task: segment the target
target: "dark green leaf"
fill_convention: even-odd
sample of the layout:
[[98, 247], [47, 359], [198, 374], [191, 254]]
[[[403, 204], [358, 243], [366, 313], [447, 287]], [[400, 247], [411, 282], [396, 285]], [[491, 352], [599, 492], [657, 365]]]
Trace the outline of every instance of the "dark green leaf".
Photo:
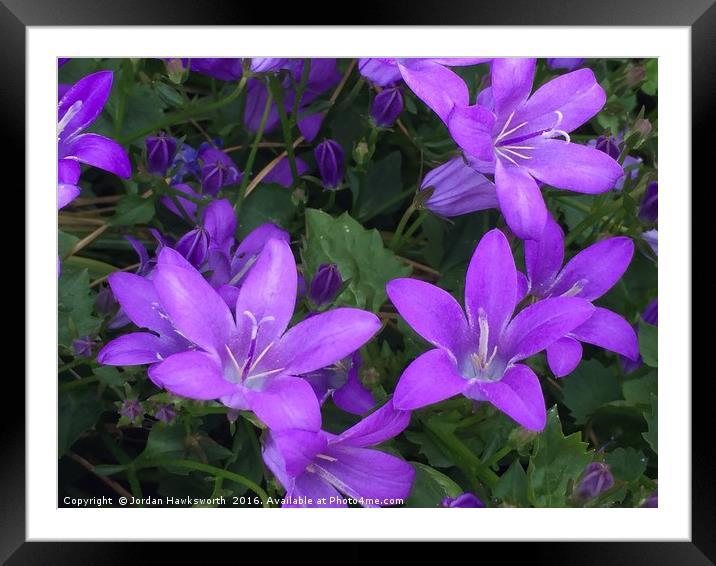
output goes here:
[[578, 424], [584, 424], [592, 413], [602, 405], [615, 400], [621, 399], [621, 391], [617, 380], [612, 373], [595, 360], [590, 360], [583, 363], [571, 374], [562, 380], [563, 388], [563, 400]]

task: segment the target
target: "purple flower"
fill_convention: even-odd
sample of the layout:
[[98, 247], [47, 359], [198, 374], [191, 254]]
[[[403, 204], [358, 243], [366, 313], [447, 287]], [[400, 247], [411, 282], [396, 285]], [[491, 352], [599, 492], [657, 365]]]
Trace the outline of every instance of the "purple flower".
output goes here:
[[450, 508], [484, 508], [485, 506], [483, 502], [474, 494], [467, 492], [455, 498], [445, 497], [441, 503], [441, 507]]
[[309, 293], [309, 297], [315, 306], [318, 307], [331, 303], [335, 298], [343, 282], [337, 264], [321, 264], [311, 282]]
[[184, 143], [176, 153], [171, 166], [173, 173], [171, 180], [171, 185], [175, 185], [183, 182], [188, 175], [200, 180], [201, 171], [198, 161], [199, 151]]
[[573, 71], [582, 65], [585, 59], [583, 58], [547, 58], [546, 61], [549, 68], [553, 70], [560, 70]]
[[169, 168], [176, 152], [177, 146], [177, 140], [163, 132], [161, 132], [155, 136], [148, 136], [145, 141], [147, 152], [147, 172], [154, 174], [164, 176]]
[[72, 346], [75, 356], [82, 357], [88, 357], [92, 355], [92, 350], [95, 345], [95, 341], [89, 336], [84, 336], [74, 340], [73, 339]]
[[[634, 249], [633, 241], [626, 237], [616, 237], [605, 239], [579, 252], [562, 267], [564, 256], [564, 235], [560, 226], [549, 216], [540, 240], [525, 240], [525, 261], [530, 295], [538, 298], [557, 297], [578, 297], [591, 302], [603, 295], [617, 283], [630, 264]], [[582, 357], [582, 342], [598, 346], [635, 360], [639, 354], [638, 340], [632, 326], [618, 314], [601, 307], [596, 307], [592, 316], [583, 324], [576, 327], [546, 348], [548, 364], [556, 377], [563, 377], [575, 369]]]
[[[196, 269], [173, 249], [162, 248], [152, 281], [124, 273], [110, 275], [110, 283], [119, 301], [134, 323], [160, 334], [138, 333], [125, 335], [109, 343], [97, 356], [100, 363], [119, 365], [153, 364], [148, 371], [150, 378], [158, 385], [177, 395], [198, 400], [218, 399], [228, 407], [239, 410], [251, 410], [272, 429], [296, 428], [316, 430], [321, 426], [317, 400], [310, 385], [298, 376], [331, 365], [358, 349], [380, 329], [380, 321], [372, 313], [350, 308], [334, 309], [309, 318], [286, 330], [294, 312], [297, 283], [296, 264], [289, 246], [284, 240], [271, 239], [265, 245], [238, 291], [233, 312], [222, 297]], [[115, 287], [124, 283], [120, 293]]]
[[96, 134], [82, 132], [95, 121], [100, 114], [110, 94], [113, 75], [112, 71], [101, 71], [82, 78], [67, 91], [58, 103], [58, 121], [57, 128], [58, 150], [58, 208], [62, 208], [79, 195], [79, 188], [77, 184], [80, 174], [79, 162], [96, 167], [125, 178], [131, 177], [131, 165], [126, 152], [117, 142]]
[[125, 417], [131, 421], [135, 421], [138, 417], [142, 417], [144, 414], [144, 410], [140, 402], [136, 399], [125, 399], [122, 404], [119, 410], [119, 414], [124, 417]]
[[241, 79], [243, 73], [242, 64], [242, 59], [236, 58], [192, 58], [190, 61], [190, 70], [207, 75], [219, 80], [229, 81]]
[[658, 508], [658, 488], [646, 498], [639, 507], [646, 508]]
[[376, 127], [385, 128], [389, 128], [394, 124], [404, 107], [402, 94], [399, 88], [388, 88], [377, 94], [372, 103], [370, 111], [371, 120]]
[[[489, 58], [439, 58], [435, 59], [417, 58], [366, 58], [359, 59], [358, 66], [361, 74], [375, 84], [384, 87], [393, 85], [403, 79], [420, 98], [423, 91], [421, 85], [424, 81], [424, 76], [434, 77], [436, 83], [443, 80], [447, 89], [454, 88], [461, 92], [461, 87], [457, 86], [455, 79], [460, 80], [458, 76], [445, 67], [458, 66], [469, 66], [489, 62]], [[464, 104], [467, 105], [467, 89], [465, 88]]]
[[320, 430], [320, 412], [316, 409], [317, 427], [306, 429], [277, 431], [271, 430], [264, 443], [263, 457], [266, 464], [286, 490], [283, 507], [347, 507], [346, 497], [365, 507], [377, 507], [399, 503], [408, 497], [416, 473], [411, 465], [397, 457], [382, 451], [368, 448], [388, 440], [403, 431], [409, 423], [411, 413], [397, 410], [389, 403], [341, 434], [336, 435]]
[[362, 364], [362, 359], [359, 353], [355, 352], [352, 356], [346, 358], [329, 367], [306, 374], [301, 376], [310, 383], [320, 403], [323, 404], [331, 395], [336, 406], [349, 413], [360, 415], [365, 414], [375, 406], [375, 401], [371, 392], [363, 386], [358, 375]]
[[518, 362], [538, 353], [589, 319], [595, 309], [587, 300], [575, 297], [560, 297], [541, 300], [512, 315], [519, 300], [518, 277], [509, 243], [501, 231], [494, 229], [487, 233], [478, 244], [468, 267], [465, 284], [465, 312], [449, 293], [431, 284], [415, 279], [394, 279], [387, 284], [387, 293], [399, 313], [413, 329], [436, 348], [421, 355], [404, 370], [395, 390], [394, 404], [397, 409], [410, 410], [432, 404], [460, 394], [477, 401], [487, 401], [530, 430], [543, 430], [546, 420], [545, 404], [538, 378], [528, 366]]
[[560, 76], [543, 85], [531, 96], [535, 67], [535, 59], [494, 59], [491, 65], [491, 86], [480, 92], [477, 105], [467, 106], [467, 86], [455, 75], [462, 86], [444, 83], [438, 76], [427, 76], [422, 84], [426, 95], [421, 97], [447, 125], [454, 140], [469, 157], [471, 166], [484, 173], [494, 173], [497, 196], [501, 210], [511, 230], [522, 239], [539, 238], [548, 215], [538, 182], [577, 192], [593, 194], [609, 191], [623, 174], [622, 167], [605, 153], [570, 141], [569, 132], [585, 123], [603, 107], [606, 96], [590, 69], [583, 69]]
[[647, 242], [650, 247], [655, 255], [658, 256], [658, 229], [653, 229], [643, 233], [642, 236], [643, 240]]
[[168, 423], [176, 418], [176, 411], [172, 403], [164, 403], [157, 406], [154, 413], [154, 417], [163, 422]]
[[425, 177], [420, 188], [420, 192], [432, 188], [433, 192], [422, 205], [439, 216], [451, 217], [491, 208], [497, 208], [498, 204], [494, 184], [483, 175], [466, 164], [462, 158], [458, 156], [429, 172]]
[[614, 485], [614, 479], [607, 464], [600, 462], [592, 462], [587, 466], [574, 491], [574, 495], [578, 501], [585, 502], [591, 500], [610, 488]]
[[[285, 188], [290, 188], [293, 183], [293, 177], [288, 158], [284, 158], [264, 177], [263, 182], [267, 184], [271, 183], [275, 183]], [[295, 158], [295, 162], [298, 175], [300, 176], [308, 172], [310, 168], [306, 162], [299, 158]]]
[[201, 165], [201, 183], [203, 192], [215, 196], [222, 187], [241, 183], [242, 175], [233, 161], [228, 155], [221, 150], [210, 146], [200, 150], [198, 157], [199, 162]]
[[599, 136], [594, 143], [595, 148], [605, 153], [616, 160], [621, 153], [621, 145], [624, 140], [610, 136]]
[[291, 60], [284, 58], [252, 58], [250, 67], [252, 71], [256, 73], [267, 72], [274, 72], [285, 68]]
[[658, 183], [655, 181], [649, 184], [646, 189], [645, 194], [641, 203], [639, 211], [639, 218], [643, 221], [649, 223], [655, 223], [658, 219]]
[[345, 170], [344, 153], [340, 145], [335, 140], [326, 139], [315, 148], [315, 155], [321, 178], [326, 189], [335, 190], [340, 185], [344, 175]]
[[206, 259], [209, 249], [210, 237], [206, 230], [202, 227], [198, 227], [186, 233], [176, 244], [175, 249], [195, 267], [200, 268]]

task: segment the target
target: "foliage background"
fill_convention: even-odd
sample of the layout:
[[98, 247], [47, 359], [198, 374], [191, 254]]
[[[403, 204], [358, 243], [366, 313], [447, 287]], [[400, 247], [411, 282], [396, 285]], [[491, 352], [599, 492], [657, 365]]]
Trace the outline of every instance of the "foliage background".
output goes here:
[[[260, 461], [259, 430], [244, 417], [231, 424], [222, 405], [173, 399], [150, 384], [144, 367], [100, 367], [92, 356], [75, 356], [71, 340], [88, 335], [102, 345], [116, 335], [94, 306], [107, 274], [135, 265], [138, 259], [123, 235], [134, 235], [152, 250], [151, 226], [176, 237], [192, 228], [157, 203], [167, 187], [143, 171], [145, 135], [164, 129], [195, 147], [208, 139], [221, 138], [244, 175], [256, 174], [284, 150], [286, 141], [280, 128], [263, 138], [250, 172], [245, 169], [255, 138], [241, 124], [243, 97], [212, 111], [201, 111], [204, 103], [224, 98], [236, 86], [192, 72], [182, 85], [171, 82], [161, 59], [73, 59], [59, 69], [59, 83], [72, 83], [97, 69], [115, 70], [113, 91], [105, 110], [90, 130], [119, 140], [131, 154], [134, 176], [128, 182], [91, 167], [82, 173], [82, 197], [59, 213], [59, 251], [62, 261], [58, 302], [59, 505], [65, 496], [116, 495], [117, 486], [137, 496], [207, 497], [219, 494], [252, 497], [241, 504], [256, 506], [253, 494], [237, 477], [261, 484], [272, 494], [282, 492]], [[380, 401], [392, 392], [403, 368], [428, 346], [396, 315], [384, 293], [387, 280], [410, 274], [448, 289], [461, 301], [465, 268], [477, 242], [488, 229], [506, 226], [498, 211], [486, 211], [446, 220], [419, 209], [398, 245], [391, 239], [424, 174], [457, 153], [456, 146], [439, 119], [405, 88], [405, 108], [396, 127], [373, 136], [367, 114], [375, 91], [356, 71], [353, 60], [339, 60], [339, 69], [347, 78], [333, 104], [324, 95], [314, 105], [329, 112], [317, 140], [333, 138], [343, 146], [347, 160], [346, 190], [325, 193], [317, 183], [313, 144], [300, 143], [295, 152], [313, 168], [293, 189], [262, 183], [241, 203], [237, 239], [263, 222], [273, 222], [287, 229], [307, 280], [323, 262], [335, 262], [349, 284], [335, 303], [375, 310], [385, 322], [382, 332], [364, 348], [361, 378]], [[614, 354], [585, 345], [585, 359], [574, 373], [559, 381], [551, 375], [541, 355], [529, 361], [540, 376], [549, 410], [548, 427], [537, 438], [488, 405], [475, 410], [468, 399], [456, 398], [415, 412], [409, 429], [385, 446], [416, 466], [416, 482], [407, 506], [435, 507], [443, 497], [473, 490], [490, 506], [575, 506], [569, 494], [588, 462], [606, 460], [616, 478], [615, 486], [588, 506], [636, 506], [657, 487], [657, 382], [656, 327], [640, 324], [640, 344], [645, 365], [627, 376]], [[630, 154], [643, 159], [637, 175], [622, 190], [594, 196], [543, 189], [550, 211], [568, 233], [568, 256], [609, 235], [631, 235], [638, 250], [624, 278], [598, 302], [637, 323], [644, 308], [657, 296], [657, 261], [640, 234], [647, 229], [636, 215], [646, 184], [657, 179], [657, 60], [600, 59], [586, 61], [609, 96], [603, 111], [571, 136], [583, 143], [607, 132], [625, 134]], [[146, 414], [139, 427], [118, 416], [118, 405], [126, 398], [138, 398], [149, 411], [158, 402], [175, 400], [179, 418], [167, 426]], [[324, 429], [338, 432], [358, 420], [328, 403], [323, 407]], [[453, 69], [466, 80], [473, 96], [488, 70], [486, 65]], [[534, 88], [558, 74], [540, 60]], [[652, 126], [648, 135], [630, 136], [638, 119], [647, 118]], [[510, 239], [519, 267], [524, 259], [520, 240]], [[235, 201], [239, 186], [224, 188], [222, 195]]]

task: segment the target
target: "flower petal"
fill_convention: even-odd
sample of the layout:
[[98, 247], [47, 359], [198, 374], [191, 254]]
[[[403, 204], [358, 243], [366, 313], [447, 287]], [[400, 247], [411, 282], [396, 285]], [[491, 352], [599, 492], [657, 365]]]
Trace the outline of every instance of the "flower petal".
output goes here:
[[572, 297], [560, 297], [541, 300], [527, 307], [518, 313], [506, 329], [501, 347], [502, 353], [506, 358], [512, 361], [519, 361], [539, 352], [583, 323], [593, 314], [594, 308], [591, 303], [583, 299]]
[[554, 375], [558, 378], [564, 377], [573, 371], [579, 364], [582, 358], [583, 349], [580, 342], [570, 337], [563, 337], [554, 342], [546, 348], [546, 352], [548, 364]]
[[74, 185], [66, 184], [58, 184], [58, 201], [57, 199], [58, 210], [63, 208], [79, 196], [80, 192], [80, 188]]
[[211, 248], [217, 248], [228, 254], [233, 244], [237, 221], [236, 215], [230, 202], [226, 199], [218, 199], [210, 202], [205, 209], [203, 215], [203, 224], [211, 239], [210, 244]]
[[479, 386], [485, 398], [496, 407], [526, 428], [533, 431], [542, 431], [546, 423], [546, 414], [545, 403], [539, 379], [530, 368], [522, 364], [517, 364], [508, 369], [501, 380], [494, 382], [479, 382]]
[[159, 297], [151, 281], [140, 276], [130, 273], [118, 272], [109, 275], [108, 280], [110, 286], [115, 297], [130, 320], [136, 325], [143, 328], [147, 328], [163, 335], [171, 335], [175, 333], [171, 324], [166, 318], [161, 307]]
[[236, 304], [236, 318], [238, 326], [242, 335], [250, 332], [254, 323], [259, 323], [259, 330], [257, 347], [263, 349], [268, 343], [276, 341], [284, 332], [293, 314], [296, 302], [297, 284], [297, 273], [295, 259], [288, 243], [282, 240], [273, 239], [268, 241], [241, 286]]
[[466, 84], [457, 74], [441, 65], [428, 60], [413, 61], [403, 59], [398, 65], [402, 77], [411, 90], [447, 124], [449, 114], [455, 106], [462, 107], [469, 105], [469, 92]]
[[290, 478], [300, 476], [317, 455], [325, 450], [327, 443], [326, 438], [317, 431], [291, 429], [293, 430], [270, 430], [270, 441], [280, 453], [283, 463], [282, 467]]
[[[59, 102], [58, 107], [58, 123], [66, 119], [62, 129], [58, 134], [59, 140], [65, 140], [81, 131], [94, 122], [101, 112], [110, 94], [113, 78], [113, 71], [100, 71], [83, 77], [68, 90]], [[72, 112], [71, 116], [67, 116], [68, 110]]]
[[[165, 206], [176, 215], [183, 219], [185, 217], [175, 203], [176, 200], [189, 218], [194, 219], [196, 216], [198, 205], [194, 202], [181, 197], [177, 197], [171, 198], [167, 196], [163, 196], [160, 200], [164, 206]], [[179, 183], [181, 184], [172, 185], [172, 189], [186, 194], [195, 199], [200, 199], [201, 195], [192, 189], [190, 185]]]
[[595, 345], [620, 354], [634, 361], [639, 358], [639, 346], [637, 336], [633, 328], [624, 318], [609, 310], [596, 306], [594, 313], [587, 321], [571, 331], [570, 335], [580, 341]]
[[396, 409], [403, 410], [411, 410], [442, 401], [463, 392], [467, 385], [467, 381], [458, 373], [456, 362], [445, 349], [433, 349], [423, 354], [413, 361], [403, 372], [399, 380], [394, 393], [393, 404]]
[[387, 62], [384, 60], [376, 58], [359, 59], [358, 67], [361, 74], [375, 84], [383, 87], [391, 85], [401, 80], [401, 74], [395, 61]]
[[602, 296], [617, 283], [628, 267], [633, 256], [634, 245], [631, 239], [627, 237], [613, 237], [596, 243], [583, 250], [576, 255], [567, 263], [558, 276], [551, 290], [552, 297], [567, 294], [586, 299], [590, 301]]
[[538, 240], [526, 240], [524, 244], [525, 261], [530, 287], [530, 291], [534, 296], [541, 297], [547, 293], [562, 265], [564, 258], [564, 235], [562, 229], [549, 214], [542, 233]]
[[375, 405], [375, 401], [371, 392], [361, 383], [358, 373], [358, 368], [354, 365], [348, 372], [347, 380], [345, 384], [333, 392], [333, 400], [336, 406], [345, 411], [354, 414], [361, 415], [371, 410]]
[[344, 497], [332, 486], [325, 480], [314, 473], [305, 473], [297, 478], [294, 482], [291, 490], [287, 492], [285, 497], [286, 501], [282, 506], [288, 508], [297, 507], [346, 508], [347, 504]]
[[246, 395], [251, 409], [261, 421], [265, 423], [270, 429], [275, 431], [293, 429], [299, 429], [311, 431], [318, 431], [321, 427], [321, 416], [319, 403], [309, 383], [299, 377], [284, 376], [268, 380], [266, 386], [259, 391], [247, 390]]
[[540, 189], [536, 182], [524, 168], [506, 163], [498, 158], [495, 169], [495, 182], [497, 196], [501, 211], [510, 229], [521, 239], [538, 239], [542, 233], [548, 214]]
[[330, 442], [359, 447], [374, 446], [398, 435], [408, 426], [411, 416], [411, 412], [395, 409], [393, 402], [390, 401]]
[[151, 366], [148, 370], [153, 381], [176, 395], [198, 400], [212, 400], [231, 393], [238, 385], [224, 379], [218, 357], [200, 351], [187, 351], [172, 355], [161, 363]]
[[470, 261], [465, 279], [465, 303], [469, 322], [473, 330], [478, 333], [481, 327], [480, 318], [484, 318], [489, 332], [489, 350], [491, 351], [514, 310], [518, 293], [516, 268], [509, 244], [503, 233], [497, 229], [493, 229], [482, 237]]
[[122, 146], [115, 141], [96, 134], [82, 134], [72, 139], [63, 149], [63, 158], [72, 158], [78, 161], [104, 170], [123, 178], [131, 178], [131, 165], [128, 155]]
[[456, 105], [448, 115], [446, 124], [453, 139], [467, 154], [481, 161], [489, 162], [494, 160], [494, 146], [492, 132], [495, 121], [495, 115], [487, 109], [479, 105], [467, 106]]
[[[606, 94], [597, 81], [592, 71], [586, 68], [562, 75], [548, 82], [535, 91], [526, 103], [516, 114], [514, 118], [515, 123], [529, 122], [531, 131], [547, 130], [551, 128], [558, 122], [557, 128], [566, 132], [570, 132], [585, 123], [602, 109], [606, 100]], [[557, 112], [562, 115], [558, 118]]]
[[522, 165], [536, 178], [548, 185], [581, 193], [596, 194], [611, 190], [615, 185], [618, 179], [624, 175], [622, 167], [605, 152], [575, 143], [570, 143], [557, 139], [543, 139], [535, 138], [529, 141], [534, 148], [530, 154], [531, 158], [528, 162], [523, 160]]
[[536, 59], [526, 58], [495, 58], [491, 64], [491, 77], [492, 91], [496, 112], [500, 115], [506, 116], [527, 100], [532, 88], [535, 73]]
[[274, 363], [277, 367], [284, 367], [287, 373], [298, 375], [314, 371], [337, 362], [360, 348], [380, 330], [381, 325], [379, 320], [374, 314], [354, 308], [337, 308], [316, 315], [306, 319], [290, 329], [273, 349]]
[[315, 460], [313, 465], [316, 469], [316, 473], [325, 479], [347, 496], [357, 500], [365, 499], [372, 500], [361, 503], [365, 507], [376, 507], [384, 505], [394, 505], [396, 499], [405, 500], [409, 495], [416, 472], [411, 465], [397, 457], [377, 450], [335, 444], [329, 447], [326, 454], [336, 460], [320, 459]]
[[[205, 350], [212, 352], [223, 352], [235, 329], [234, 320], [229, 309], [224, 301], [208, 283], [198, 271], [174, 265], [160, 264], [157, 267], [153, 281], [162, 305], [178, 330], [187, 338]], [[166, 247], [159, 256], [165, 255]]]
[[454, 352], [458, 355], [464, 351], [471, 338], [471, 332], [462, 309], [456, 300], [449, 293], [434, 285], [416, 279], [404, 278], [391, 280], [386, 286], [387, 294], [399, 313], [412, 328], [426, 340], [435, 346], [445, 348]]
[[174, 348], [170, 347], [166, 341], [150, 333], [138, 332], [123, 335], [109, 342], [97, 355], [97, 360], [100, 364], [123, 366], [150, 364], [160, 362], [166, 357], [176, 352]]

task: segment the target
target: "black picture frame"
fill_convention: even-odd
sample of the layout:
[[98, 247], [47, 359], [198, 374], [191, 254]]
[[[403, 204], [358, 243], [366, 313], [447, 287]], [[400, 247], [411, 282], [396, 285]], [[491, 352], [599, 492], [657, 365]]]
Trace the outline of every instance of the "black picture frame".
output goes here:
[[[310, 11], [282, 7], [280, 11], [270, 3], [202, 2], [187, 0], [1, 0], [0, 5], [0, 55], [3, 83], [0, 92], [5, 139], [9, 140], [4, 157], [7, 163], [14, 163], [19, 176], [15, 186], [23, 186], [25, 123], [25, 39], [27, 26], [100, 25], [214, 25], [326, 23], [331, 25], [350, 24], [486, 25], [645, 26], [688, 26], [692, 35], [692, 140], [694, 173], [706, 172], [712, 161], [713, 102], [716, 91], [716, 50], [712, 49], [716, 35], [716, 6], [713, 0], [600, 0], [581, 0], [542, 2], [526, 0], [503, 0], [499, 2], [460, 0], [449, 3], [424, 0], [400, 0], [385, 5], [371, 0], [356, 4], [350, 22], [339, 22], [338, 6], [311, 2]], [[118, 543], [25, 542], [25, 444], [24, 383], [15, 375], [5, 375], [4, 395], [12, 395], [13, 403], [4, 402], [0, 443], [0, 561], [11, 565], [58, 564], [111, 564], [146, 563], [158, 545]], [[512, 543], [492, 543], [505, 546], [504, 554], [511, 562], [526, 559], [533, 563], [570, 564], [713, 564], [716, 560], [715, 473], [712, 461], [695, 453], [692, 463], [692, 538], [690, 542]], [[693, 447], [709, 446], [713, 424], [709, 417], [707, 386], [714, 379], [710, 373], [692, 381], [692, 415]], [[185, 552], [184, 546], [163, 544], [160, 550], [164, 562], [176, 560], [172, 555]], [[585, 526], [585, 536], [597, 535]], [[555, 525], [554, 537], [559, 539], [559, 525]]]

